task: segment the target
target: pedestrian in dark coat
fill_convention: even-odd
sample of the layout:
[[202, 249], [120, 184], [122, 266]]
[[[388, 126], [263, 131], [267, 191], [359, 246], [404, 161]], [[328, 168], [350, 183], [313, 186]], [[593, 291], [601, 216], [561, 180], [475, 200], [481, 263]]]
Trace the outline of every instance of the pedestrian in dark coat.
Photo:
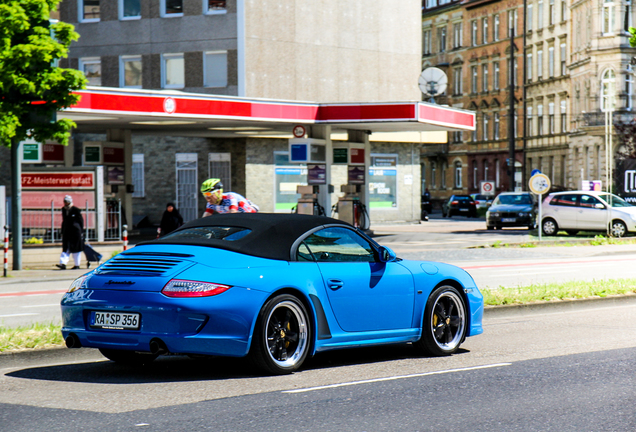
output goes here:
[[183, 219], [179, 212], [173, 203], [168, 203], [162, 217], [160, 224], [160, 236], [166, 235], [180, 227], [183, 223]]
[[55, 265], [62, 270], [66, 269], [67, 263], [72, 255], [74, 262], [74, 269], [80, 269], [81, 254], [84, 249], [83, 233], [84, 225], [83, 217], [79, 208], [73, 206], [72, 197], [68, 195], [64, 199], [64, 206], [62, 209], [62, 217], [63, 217], [61, 229], [62, 235], [63, 250], [60, 257], [60, 263]]

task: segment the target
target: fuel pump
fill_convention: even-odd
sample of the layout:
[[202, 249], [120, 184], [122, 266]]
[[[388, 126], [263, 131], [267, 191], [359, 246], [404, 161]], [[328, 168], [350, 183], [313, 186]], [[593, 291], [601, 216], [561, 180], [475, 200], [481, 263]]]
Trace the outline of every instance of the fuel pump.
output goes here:
[[360, 199], [360, 185], [341, 185], [341, 191], [345, 194], [338, 199], [337, 207], [338, 219], [348, 223], [358, 228], [366, 229], [366, 210]]
[[311, 215], [324, 216], [325, 214], [324, 208], [319, 204], [318, 200], [319, 186], [315, 185], [310, 185], [308, 186], [297, 186], [297, 193], [301, 194], [301, 197], [298, 201], [296, 209], [296, 213], [300, 214]]

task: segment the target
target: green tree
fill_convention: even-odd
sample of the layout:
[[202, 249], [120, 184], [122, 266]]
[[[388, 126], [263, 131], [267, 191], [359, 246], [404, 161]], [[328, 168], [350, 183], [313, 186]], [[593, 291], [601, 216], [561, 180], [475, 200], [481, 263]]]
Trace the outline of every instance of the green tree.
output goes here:
[[76, 70], [59, 68], [54, 65], [55, 61], [67, 55], [70, 44], [79, 37], [72, 25], [61, 22], [50, 24], [50, 12], [56, 8], [60, 0], [0, 0], [0, 145], [8, 146], [13, 142], [19, 142], [29, 136], [40, 142], [51, 139], [67, 145], [70, 134], [70, 129], [76, 125], [68, 119], [54, 120], [53, 116], [57, 110], [69, 107], [78, 101], [79, 96], [71, 92], [85, 87], [86, 80], [82, 72]]

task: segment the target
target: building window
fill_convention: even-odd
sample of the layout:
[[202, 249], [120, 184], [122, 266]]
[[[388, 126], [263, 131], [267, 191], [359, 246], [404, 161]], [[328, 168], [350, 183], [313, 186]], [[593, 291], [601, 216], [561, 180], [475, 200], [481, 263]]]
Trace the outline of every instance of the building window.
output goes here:
[[554, 102], [550, 102], [549, 105], [549, 115], [548, 120], [549, 118], [549, 129], [548, 133], [552, 135], [555, 134], [555, 109]]
[[475, 189], [477, 188], [478, 180], [478, 170], [477, 163], [474, 159], [473, 161], [473, 189]]
[[552, 46], [548, 48], [548, 67], [549, 77], [552, 78], [554, 77], [555, 68], [554, 47]]
[[566, 106], [566, 101], [561, 99], [560, 104], [560, 108], [561, 124], [561, 128], [560, 132], [562, 133], [566, 133], [567, 131], [567, 127]]
[[101, 62], [99, 57], [92, 57], [88, 58], [79, 58], [79, 69], [83, 72], [86, 77], [88, 81], [88, 86], [101, 86]]
[[531, 4], [527, 5], [527, 17], [526, 21], [527, 31], [532, 31], [532, 22], [533, 14], [532, 16], [533, 10], [533, 6], [534, 5]]
[[540, 80], [543, 78], [543, 50], [538, 50], [537, 53], [537, 79]]
[[132, 198], [145, 198], [145, 186], [144, 181], [145, 177], [144, 166], [144, 154], [132, 154], [132, 181], [134, 190], [132, 194]]
[[633, 69], [631, 65], [627, 65], [627, 69], [625, 77], [625, 97], [626, 99], [625, 104], [625, 108], [631, 110], [632, 108], [633, 84], [634, 80]]
[[607, 69], [604, 73], [602, 77], [601, 88], [601, 110], [605, 112], [610, 109], [614, 109], [615, 101], [614, 102], [615, 82], [615, 72], [611, 69]]
[[537, 15], [537, 29], [542, 29], [543, 27], [543, 0], [539, 0], [538, 2]]
[[489, 18], [485, 17], [483, 18], [482, 19], [482, 43], [484, 44], [488, 43], [488, 19]]
[[437, 6], [437, 0], [426, 0], [426, 7], [429, 9], [433, 8]]
[[526, 132], [527, 136], [531, 136], [533, 135], [532, 122], [532, 114], [533, 108], [530, 106], [528, 106], [527, 109], [526, 119], [527, 123], [527, 128]]
[[227, 54], [226, 50], [221, 52], [206, 52], [204, 56], [204, 87], [227, 87], [228, 83], [228, 69]]
[[456, 189], [460, 189], [463, 187], [462, 182], [462, 167], [461, 162], [455, 162], [455, 166], [454, 173], [455, 173], [454, 178], [454, 186]]
[[485, 160], [483, 162], [484, 175], [483, 179], [484, 181], [488, 181], [489, 179], [489, 167], [488, 162], [489, 161]]
[[566, 0], [561, 0], [561, 21], [565, 21], [566, 20], [567, 6]]
[[488, 135], [489, 117], [487, 114], [483, 114], [482, 121], [482, 128], [483, 130], [482, 135], [483, 135], [482, 139], [485, 141], [489, 139]]
[[119, 0], [119, 16], [120, 20], [124, 20], [139, 19], [141, 18], [140, 4], [141, 0]]
[[442, 28], [438, 28], [439, 52], [445, 52], [446, 50], [446, 27], [440, 27]]
[[510, 37], [511, 35], [516, 36], [518, 35], [518, 25], [517, 21], [518, 19], [518, 12], [515, 8], [514, 10], [509, 10], [508, 13], [508, 29], [507, 36]]
[[561, 76], [565, 76], [567, 71], [566, 68], [566, 56], [567, 58], [566, 49], [566, 44], [561, 42], [560, 47], [560, 62]]
[[204, 10], [204, 14], [217, 14], [226, 13], [227, 9], [226, 8], [226, 0], [203, 0]]
[[526, 76], [528, 82], [532, 81], [532, 66], [533, 68], [532, 59], [532, 53], [528, 53], [527, 55], [527, 59], [526, 66], [527, 67]]
[[437, 167], [436, 162], [431, 162], [431, 186], [432, 188], [436, 188], [437, 187], [436, 176], [436, 169]]
[[556, 17], [555, 0], [549, 0], [549, 25], [554, 25], [556, 21]]
[[605, 0], [603, 4], [603, 21], [602, 30], [603, 34], [609, 34], [613, 32], [614, 28], [614, 14], [615, 6], [612, 0]]
[[477, 46], [478, 29], [478, 25], [476, 20], [472, 20], [474, 21], [471, 21], [471, 29], [472, 27], [471, 36], [471, 45], [473, 46]]
[[496, 140], [500, 139], [500, 117], [498, 113], [495, 113], [494, 116], [494, 128], [493, 126], [494, 132], [494, 139]]
[[462, 45], [462, 27], [463, 27], [462, 23], [455, 23], [453, 27], [454, 29], [454, 33], [453, 31], [454, 36], [454, 40], [453, 47], [456, 48], [460, 48]]
[[472, 83], [471, 87], [471, 91], [473, 94], [478, 92], [478, 73], [477, 66], [472, 66], [471, 69], [471, 83]]
[[183, 53], [173, 53], [169, 54], [162, 54], [161, 74], [162, 82], [162, 88], [181, 88], [185, 87], [185, 82], [184, 59]]
[[500, 167], [499, 160], [496, 159], [494, 162], [495, 168], [495, 180], [496, 188], [499, 188], [500, 186]]
[[494, 90], [498, 90], [500, 89], [499, 85], [500, 77], [500, 71], [499, 62], [495, 62], [494, 65], [493, 82], [493, 86]]
[[423, 55], [430, 55], [432, 50], [431, 31], [430, 29], [423, 31]]
[[487, 93], [488, 89], [488, 77], [489, 69], [488, 64], [483, 64], [482, 67], [482, 76], [483, 74], [482, 81], [482, 91]]
[[495, 41], [499, 41], [500, 37], [499, 35], [500, 19], [499, 14], [496, 14], [494, 17], [493, 32], [493, 40]]
[[537, 108], [537, 125], [538, 129], [537, 130], [537, 135], [542, 137], [543, 133], [543, 105], [538, 105]]
[[458, 67], [453, 69], [454, 75], [453, 74], [454, 79], [453, 84], [453, 94], [456, 95], [460, 95], [463, 93], [462, 90], [462, 67]]
[[623, 28], [627, 33], [629, 30], [629, 28], [633, 26], [632, 18], [631, 13], [631, 0], [627, 0], [625, 7], [624, 24]]
[[133, 88], [142, 88], [142, 61], [141, 56], [120, 56], [120, 87]]
[[161, 3], [161, 17], [178, 17], [183, 16], [183, 0], [161, 0], [160, 5]]
[[78, 0], [78, 12], [79, 22], [96, 22], [100, 20], [100, 0]]
[[471, 131], [471, 140], [472, 142], [476, 142], [477, 140], [477, 128], [474, 129], [476, 130]]
[[445, 162], [442, 163], [441, 180], [441, 188], [445, 190], [447, 187], [446, 180], [447, 170], [447, 166]]

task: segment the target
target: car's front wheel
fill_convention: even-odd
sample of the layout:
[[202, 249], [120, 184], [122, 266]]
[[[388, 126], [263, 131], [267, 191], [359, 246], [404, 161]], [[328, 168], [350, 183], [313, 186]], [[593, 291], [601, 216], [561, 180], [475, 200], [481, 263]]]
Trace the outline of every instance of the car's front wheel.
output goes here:
[[292, 373], [300, 367], [306, 358], [309, 352], [311, 332], [311, 326], [305, 306], [295, 296], [284, 294], [275, 297], [268, 301], [260, 312], [253, 337], [253, 342], [250, 356], [257, 367], [266, 372], [278, 375]]
[[100, 348], [99, 350], [103, 356], [116, 363], [134, 366], [141, 366], [149, 364], [157, 358], [157, 355], [148, 353], [149, 354], [126, 350], [110, 349]]
[[628, 231], [626, 225], [621, 221], [616, 220], [612, 222], [611, 229], [611, 235], [614, 237], [622, 237], [626, 235]]
[[426, 305], [423, 322], [422, 335], [416, 346], [427, 353], [436, 356], [443, 356], [455, 353], [465, 338], [467, 327], [467, 315], [465, 303], [459, 291], [454, 287], [448, 285], [437, 288], [430, 296]]
[[552, 218], [548, 218], [543, 220], [542, 224], [542, 228], [543, 234], [549, 236], [553, 236], [557, 234], [558, 230], [558, 226], [555, 220], [551, 219]]

